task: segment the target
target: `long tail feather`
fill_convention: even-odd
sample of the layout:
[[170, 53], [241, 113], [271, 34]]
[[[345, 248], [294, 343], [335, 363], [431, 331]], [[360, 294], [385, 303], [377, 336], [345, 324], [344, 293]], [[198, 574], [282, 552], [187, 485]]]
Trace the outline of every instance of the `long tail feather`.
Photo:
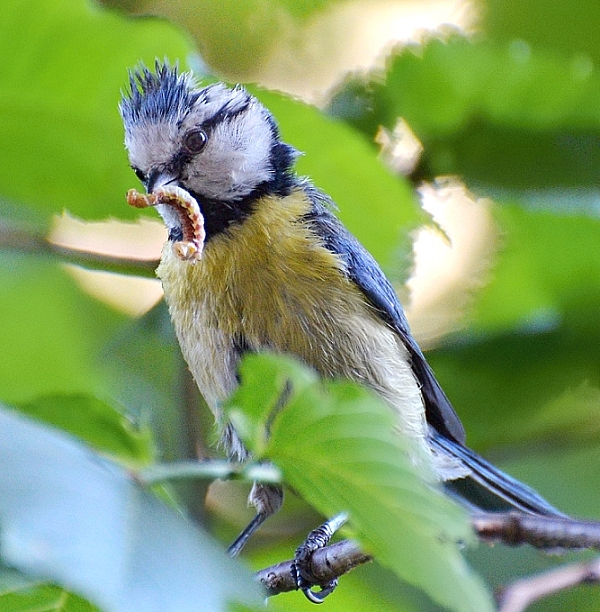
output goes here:
[[439, 434], [434, 433], [431, 440], [434, 447], [438, 452], [449, 455], [458, 460], [469, 470], [469, 475], [463, 478], [445, 482], [444, 485], [448, 492], [470, 507], [488, 511], [506, 511], [514, 509], [531, 514], [550, 516], [567, 517], [543, 498], [533, 489], [506, 474], [488, 462], [472, 450]]

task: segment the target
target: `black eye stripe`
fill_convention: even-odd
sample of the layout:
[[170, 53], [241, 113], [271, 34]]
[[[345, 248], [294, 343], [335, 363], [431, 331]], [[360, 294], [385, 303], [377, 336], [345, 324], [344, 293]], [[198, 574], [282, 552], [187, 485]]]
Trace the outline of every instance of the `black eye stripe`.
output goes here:
[[146, 183], [147, 178], [143, 171], [142, 171], [138, 168], [134, 166], [131, 166], [132, 169], [137, 177], [142, 183]]
[[240, 104], [238, 104], [232, 111], [231, 105], [231, 101], [227, 101], [215, 114], [204, 122], [203, 127], [208, 130], [224, 120], [230, 120], [243, 113], [247, 110], [250, 105], [251, 100], [249, 96]]

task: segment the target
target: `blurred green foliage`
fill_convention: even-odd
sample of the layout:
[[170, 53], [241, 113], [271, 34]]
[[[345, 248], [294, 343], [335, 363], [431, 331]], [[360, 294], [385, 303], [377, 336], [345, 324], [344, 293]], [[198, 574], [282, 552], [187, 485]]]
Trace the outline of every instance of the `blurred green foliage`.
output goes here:
[[568, 57], [573, 54], [587, 56], [595, 63], [600, 60], [600, 41], [597, 34], [597, 22], [600, 17], [600, 6], [592, 0], [583, 0], [575, 7], [570, 3], [559, 0], [529, 0], [525, 2], [517, 0], [487, 0], [482, 6], [483, 28], [487, 36], [492, 40], [507, 41], [518, 39], [526, 41], [537, 48]]
[[332, 113], [348, 120], [367, 134], [374, 135], [381, 124], [392, 129], [399, 116], [404, 116], [425, 147], [421, 172], [429, 178], [442, 174], [458, 174], [470, 183], [481, 184], [498, 191], [585, 187], [597, 185], [599, 163], [600, 77], [589, 57], [576, 54], [562, 56], [532, 47], [525, 41], [516, 39], [498, 43], [486, 41], [475, 45], [457, 34], [446, 40], [433, 40], [425, 47], [409, 47], [390, 59], [384, 81], [358, 79], [344, 85], [331, 102]]
[[[395, 279], [406, 277], [410, 232], [425, 220], [412, 185], [450, 173], [458, 175], [476, 195], [493, 197], [492, 214], [501, 237], [487, 280], [474, 294], [459, 326], [428, 354], [437, 375], [465, 423], [471, 445], [545, 494], [557, 506], [576, 515], [600, 518], [596, 492], [600, 484], [600, 189], [600, 39], [596, 29], [599, 7], [594, 1], [480, 0], [480, 32], [469, 40], [456, 32], [390, 52], [385, 70], [341, 80], [325, 113], [279, 94], [253, 89], [278, 118], [285, 139], [304, 153], [297, 169], [334, 197], [341, 217]], [[46, 232], [54, 216], [65, 210], [84, 219], [133, 218], [140, 214], [124, 204], [124, 193], [137, 183], [127, 165], [117, 104], [131, 66], [165, 57], [213, 74], [235, 78], [255, 74], [281, 37], [301, 38], [304, 26], [345, 3], [331, 0], [249, 2], [141, 0], [105, 2], [112, 10], [81, 0], [3, 0], [0, 7], [0, 251], [0, 401], [73, 434], [89, 445], [92, 464], [101, 450], [129, 466], [182, 458], [189, 452], [187, 398], [182, 363], [164, 310], [159, 308], [138, 319], [117, 312], [86, 294], [62, 265], [25, 244], [15, 251], [11, 231]], [[326, 604], [330, 610], [440, 610], [435, 603], [375, 563], [350, 574]], [[91, 610], [90, 605], [56, 586], [37, 586], [0, 568], [0, 610]], [[467, 554], [471, 564], [494, 588], [519, 576], [564, 562], [535, 552], [480, 548]], [[425, 147], [419, 165], [411, 177], [396, 176], [381, 163], [374, 138], [381, 125], [391, 130], [402, 116]], [[597, 588], [563, 594], [535, 605], [532, 610], [597, 610], [600, 600]], [[76, 495], [57, 503], [54, 524], [68, 534], [67, 509], [80, 518], [86, 510], [77, 511], [78, 473], [65, 468], [59, 475]], [[312, 449], [316, 460], [288, 478], [308, 481], [294, 483], [322, 513], [333, 500], [309, 495], [319, 462], [328, 460]], [[257, 568], [289, 556], [303, 534], [292, 532], [293, 541], [273, 547], [255, 546], [253, 563]], [[273, 610], [305, 610], [311, 606], [294, 593], [270, 601]], [[471, 609], [443, 599], [444, 577], [434, 587], [406, 574], [432, 597], [457, 609]], [[283, 461], [292, 441], [283, 434], [273, 443], [271, 459]], [[41, 458], [32, 445], [11, 468], [17, 473]], [[335, 428], [312, 442], [326, 448]], [[290, 410], [288, 429], [301, 426]], [[257, 401], [260, 385], [246, 389]], [[272, 523], [285, 527], [286, 512]], [[132, 20], [124, 11], [149, 16]], [[239, 525], [224, 528], [229, 537]], [[365, 491], [363, 510], [371, 508]], [[0, 490], [9, 481], [0, 475]]]
[[[226, 555], [205, 532], [195, 527], [136, 482], [127, 470], [91, 452], [89, 448], [59, 430], [53, 430], [0, 406], [0, 461], [4, 470], [0, 484], [0, 515], [2, 523], [2, 561], [32, 579], [47, 578], [86, 597], [103, 609], [125, 612], [158, 611], [168, 606], [180, 612], [192, 612], [198, 610], [197, 601], [202, 601], [205, 609], [227, 610], [230, 601], [256, 605], [260, 602], [259, 587], [242, 567]], [[22, 591], [23, 579], [19, 576], [0, 599], [1, 609], [14, 610], [15, 590]], [[62, 603], [64, 610], [82, 610], [82, 601], [65, 594]], [[38, 601], [28, 602], [29, 610], [42, 609], [39, 593]]]
[[[282, 469], [286, 482], [325, 516], [333, 516], [341, 512], [349, 512], [351, 533], [380, 562], [411, 583], [420, 586], [434, 599], [452, 609], [482, 611], [491, 609], [489, 596], [478, 580], [467, 568], [455, 543], [472, 541], [463, 512], [439, 492], [426, 485], [432, 474], [416, 473], [413, 458], [420, 452], [406, 440], [401, 440], [394, 431], [394, 420], [385, 404], [370, 392], [346, 381], [330, 381], [323, 383], [311, 372], [270, 355], [247, 356], [240, 369], [244, 385], [231, 399], [228, 414], [255, 457], [273, 462]], [[282, 410], [276, 406], [291, 381], [293, 389]]]
[[70, 612], [97, 612], [98, 609], [85, 600], [74, 594], [52, 585], [45, 585], [35, 588], [31, 588], [31, 584], [22, 589], [16, 589], [4, 595], [2, 599], [2, 603], [3, 609], [15, 612], [23, 612], [40, 609], [49, 612], [60, 612], [66, 610]]

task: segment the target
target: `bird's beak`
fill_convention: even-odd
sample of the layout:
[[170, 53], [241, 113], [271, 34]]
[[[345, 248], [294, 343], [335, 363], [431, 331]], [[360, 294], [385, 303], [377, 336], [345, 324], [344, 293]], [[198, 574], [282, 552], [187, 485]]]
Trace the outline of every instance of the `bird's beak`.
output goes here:
[[153, 193], [156, 189], [170, 185], [174, 185], [178, 180], [175, 175], [165, 171], [155, 170], [149, 174], [146, 186], [147, 193]]

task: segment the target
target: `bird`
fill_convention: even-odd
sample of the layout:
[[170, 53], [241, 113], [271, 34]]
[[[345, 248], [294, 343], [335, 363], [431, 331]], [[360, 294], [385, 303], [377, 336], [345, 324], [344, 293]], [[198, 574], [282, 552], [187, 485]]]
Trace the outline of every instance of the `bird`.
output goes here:
[[[191, 73], [157, 59], [153, 71], [142, 64], [129, 72], [129, 83], [119, 103], [130, 165], [148, 194], [129, 194], [131, 204], [155, 206], [169, 233], [157, 271], [182, 353], [199, 389], [223, 431], [222, 442], [230, 458], [245, 461], [249, 454], [232, 425], [226, 422], [221, 406], [239, 385], [238, 364], [247, 352], [271, 351], [295, 357], [326, 379], [348, 379], [370, 388], [383, 399], [394, 413], [398, 431], [413, 440], [420, 453], [413, 461], [429, 464], [446, 492], [472, 510], [497, 511], [515, 510], [532, 515], [565, 517], [533, 489], [498, 469], [467, 446], [464, 427], [413, 336], [396, 292], [373, 257], [337, 218], [331, 198], [293, 170], [299, 152], [282, 141], [277, 123], [268, 109], [244, 88], [216, 82], [202, 87]], [[255, 482], [248, 500], [256, 507], [256, 517], [231, 548], [236, 554], [254, 530], [283, 504], [281, 487]]]

